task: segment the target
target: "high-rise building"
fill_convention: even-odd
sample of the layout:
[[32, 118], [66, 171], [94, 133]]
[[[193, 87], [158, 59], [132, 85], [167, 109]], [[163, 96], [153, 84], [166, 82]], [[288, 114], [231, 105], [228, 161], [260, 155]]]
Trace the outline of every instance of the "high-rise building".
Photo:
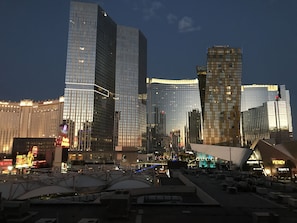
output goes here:
[[204, 117], [204, 113], [205, 99], [205, 93], [206, 81], [207, 67], [205, 66], [197, 66], [196, 69], [197, 74], [199, 83], [199, 89], [201, 101], [202, 112], [202, 116]]
[[12, 151], [13, 141], [14, 138], [56, 138], [60, 131], [60, 125], [63, 121], [62, 116], [64, 102], [64, 98], [60, 97], [59, 99], [52, 100], [40, 101], [36, 102], [32, 100], [23, 100], [19, 102], [10, 102], [0, 101], [0, 153], [11, 154]]
[[[195, 110], [197, 111], [201, 111], [201, 107], [198, 83], [198, 79], [192, 79], [174, 80], [151, 78], [147, 78], [147, 100], [148, 122], [148, 135], [152, 131], [154, 132], [161, 129], [166, 129], [166, 135], [175, 137], [171, 139], [174, 147], [181, 147], [186, 146], [185, 143], [186, 134], [185, 129], [189, 125], [188, 120], [188, 113]], [[166, 124], [166, 128], [164, 128], [163, 124]], [[162, 128], [157, 127], [162, 124]], [[148, 138], [154, 138], [149, 135]], [[161, 134], [156, 133], [157, 136]], [[166, 117], [166, 120], [163, 118]]]
[[241, 111], [246, 111], [251, 108], [255, 108], [264, 105], [262, 104], [268, 101], [274, 101], [279, 94], [279, 86], [277, 85], [267, 85], [254, 84], [250, 85], [242, 85], [241, 88]]
[[240, 138], [240, 108], [241, 86], [242, 64], [242, 53], [240, 48], [232, 48], [228, 46], [215, 46], [208, 49], [207, 58], [207, 68], [205, 88], [205, 98], [203, 124], [204, 125], [203, 132], [203, 143], [206, 144], [233, 146], [239, 146]]
[[201, 112], [197, 111], [198, 110], [194, 110], [188, 113], [188, 119], [189, 119], [188, 123], [188, 128], [187, 130], [188, 134], [187, 140], [187, 144], [190, 143], [202, 143], [203, 134], [202, 133], [202, 127]]
[[116, 40], [117, 25], [98, 4], [78, 2], [72, 1], [70, 7], [68, 43], [66, 68], [65, 87], [65, 91], [64, 95], [65, 99], [64, 107], [63, 118], [69, 126], [70, 149], [82, 151], [111, 151], [113, 146], [114, 110], [115, 76]]
[[158, 131], [159, 135], [164, 136], [166, 136], [166, 113], [163, 111], [161, 111], [158, 116]]
[[287, 142], [293, 139], [293, 132], [291, 111], [289, 90], [285, 89], [285, 85], [258, 85], [255, 84], [251, 85], [244, 85], [241, 87], [242, 95], [241, 107], [242, 113], [242, 146], [248, 146], [258, 139], [263, 139], [270, 140], [272, 143], [277, 144]]
[[116, 64], [115, 109], [118, 119], [116, 119], [115, 136], [114, 140], [115, 148], [118, 151], [145, 149], [146, 145], [146, 85], [147, 63], [147, 42], [145, 36], [137, 29], [118, 25], [117, 28]]
[[20, 103], [15, 102], [11, 102], [1, 101], [0, 104], [0, 153], [9, 154], [12, 152], [13, 138], [19, 136], [20, 126], [20, 122], [21, 110]]

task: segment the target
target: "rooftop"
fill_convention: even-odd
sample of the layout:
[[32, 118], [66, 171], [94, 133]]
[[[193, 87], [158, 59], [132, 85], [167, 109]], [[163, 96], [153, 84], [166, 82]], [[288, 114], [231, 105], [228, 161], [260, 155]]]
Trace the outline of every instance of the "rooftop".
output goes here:
[[[131, 188], [118, 188], [115, 190], [106, 190], [103, 192], [84, 191], [80, 196], [74, 195], [69, 199], [65, 197], [42, 199], [30, 199], [25, 201], [31, 203], [27, 213], [31, 213], [31, 219], [34, 223], [43, 218], [58, 218], [60, 222], [78, 222], [82, 219], [98, 219], [102, 222], [121, 222], [152, 222], [169, 221], [173, 223], [177, 222], [186, 221], [190, 222], [199, 220], [205, 222], [239, 222], [243, 223], [248, 222], [261, 222], [264, 218], [271, 220], [265, 222], [283, 222], [290, 223], [296, 222], [297, 216], [297, 189], [295, 183], [284, 183], [274, 182], [267, 178], [251, 176], [245, 173], [232, 171], [224, 172], [210, 172], [194, 170], [173, 170], [170, 179], [159, 175], [160, 185], [147, 184], [143, 186]], [[126, 185], [134, 184], [130, 181], [133, 177], [127, 174], [121, 179], [129, 183]], [[138, 179], [134, 177], [137, 182], [145, 182], [146, 178]], [[114, 180], [112, 182], [121, 182], [121, 180]], [[126, 196], [119, 196], [122, 192]]]

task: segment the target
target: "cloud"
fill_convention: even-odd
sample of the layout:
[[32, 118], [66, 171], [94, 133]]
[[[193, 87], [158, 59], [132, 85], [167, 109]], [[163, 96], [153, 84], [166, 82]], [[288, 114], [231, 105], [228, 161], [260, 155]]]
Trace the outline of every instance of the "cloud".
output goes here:
[[169, 24], [174, 24], [177, 20], [178, 19], [176, 15], [175, 17], [175, 15], [170, 13], [170, 14], [167, 15], [167, 20]]
[[[164, 16], [163, 18], [164, 13], [163, 12], [161, 16], [160, 14], [160, 10], [165, 8], [165, 7], [161, 1], [155, 0], [131, 0], [131, 3], [133, 3], [133, 10], [141, 12], [143, 16], [143, 19], [147, 21], [156, 18], [160, 19], [164, 19]], [[200, 26], [195, 26], [194, 21], [191, 17], [187, 16], [185, 16], [180, 19], [175, 14], [171, 13], [168, 13], [166, 17], [167, 22], [172, 25], [177, 24], [178, 30], [178, 31], [182, 33], [196, 31], [202, 30]], [[125, 0], [128, 1], [130, 0]]]
[[194, 22], [193, 19], [187, 16], [185, 16], [179, 20], [178, 23], [178, 28], [179, 32], [190, 32], [198, 30], [201, 30], [201, 27], [199, 26], [194, 26]]
[[155, 17], [157, 17], [157, 11], [164, 6], [163, 5], [161, 2], [157, 1], [153, 1], [143, 0], [142, 3], [142, 8], [143, 16], [145, 20], [149, 20]]

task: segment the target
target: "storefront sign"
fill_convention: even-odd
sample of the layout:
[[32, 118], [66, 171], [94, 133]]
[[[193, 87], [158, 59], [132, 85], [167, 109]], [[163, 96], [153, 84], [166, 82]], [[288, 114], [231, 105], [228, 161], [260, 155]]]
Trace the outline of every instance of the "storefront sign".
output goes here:
[[275, 165], [284, 165], [285, 163], [285, 161], [283, 160], [272, 160], [272, 164]]

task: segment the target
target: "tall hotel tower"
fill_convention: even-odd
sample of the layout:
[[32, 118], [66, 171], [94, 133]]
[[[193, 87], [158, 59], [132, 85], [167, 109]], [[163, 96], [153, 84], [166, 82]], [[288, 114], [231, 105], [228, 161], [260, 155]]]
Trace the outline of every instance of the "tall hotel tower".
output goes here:
[[146, 100], [144, 96], [146, 95], [146, 85], [147, 63], [147, 41], [144, 35], [137, 29], [118, 25], [117, 30], [116, 64], [116, 84], [115, 109], [116, 113], [114, 137], [114, 144], [116, 151], [121, 151], [145, 149], [146, 145]]
[[114, 103], [115, 81], [116, 34], [117, 27], [115, 23], [99, 5], [91, 3], [71, 2], [70, 13], [67, 58], [66, 69], [63, 118], [69, 126], [70, 148], [74, 150], [87, 151], [101, 151], [112, 150], [113, 142]]
[[206, 144], [230, 146], [239, 146], [240, 138], [240, 108], [241, 104], [240, 100], [241, 94], [242, 57], [241, 49], [235, 48], [231, 48], [228, 46], [215, 46], [208, 49], [207, 60], [207, 68], [205, 92], [204, 119], [204, 128], [203, 143]]
[[[189, 127], [189, 113], [194, 114], [201, 113], [200, 93], [199, 92], [198, 79], [187, 79], [175, 80], [151, 78], [147, 78], [147, 89], [148, 93], [147, 104], [148, 120], [149, 130], [157, 129], [155, 131], [171, 137], [172, 142], [172, 146], [176, 148], [186, 146], [186, 131], [185, 129]], [[154, 137], [149, 135], [149, 139]], [[154, 143], [150, 142], [148, 143], [151, 145]], [[162, 131], [166, 130], [166, 132]]]
[[26, 99], [19, 102], [10, 102], [0, 101], [0, 153], [11, 154], [12, 152], [13, 143], [15, 138], [56, 138], [61, 130], [59, 126], [62, 121], [62, 114], [63, 110], [64, 98], [60, 97], [59, 99], [43, 101], [35, 101]]

